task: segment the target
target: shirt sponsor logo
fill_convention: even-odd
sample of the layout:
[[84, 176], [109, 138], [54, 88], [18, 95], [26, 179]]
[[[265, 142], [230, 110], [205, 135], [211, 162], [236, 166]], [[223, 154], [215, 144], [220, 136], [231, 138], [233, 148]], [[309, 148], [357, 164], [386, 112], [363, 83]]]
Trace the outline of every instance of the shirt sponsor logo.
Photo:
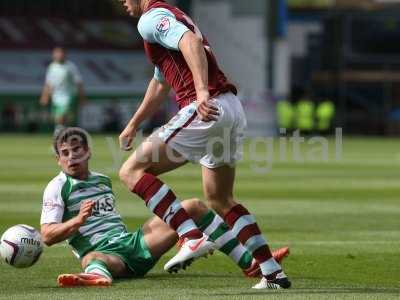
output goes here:
[[163, 33], [169, 30], [170, 27], [170, 23], [169, 18], [165, 17], [163, 17], [158, 23], [156, 27], [157, 31], [158, 31], [162, 33]]
[[104, 195], [106, 196], [101, 197], [95, 201], [92, 213], [93, 216], [103, 216], [109, 214], [110, 212], [114, 212], [114, 202], [112, 196], [108, 195]]

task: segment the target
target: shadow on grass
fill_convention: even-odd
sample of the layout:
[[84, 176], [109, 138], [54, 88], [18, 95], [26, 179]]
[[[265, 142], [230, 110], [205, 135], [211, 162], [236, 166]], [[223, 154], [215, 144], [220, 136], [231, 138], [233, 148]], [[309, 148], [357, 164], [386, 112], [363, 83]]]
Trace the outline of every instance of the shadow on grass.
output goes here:
[[154, 273], [150, 274], [143, 278], [136, 278], [139, 279], [168, 279], [189, 278], [243, 278], [243, 275], [234, 273], [228, 274], [222, 274], [208, 273], [210, 274], [204, 273], [199, 274], [193, 273], [186, 273], [182, 272], [182, 273], [175, 274], [159, 273]]
[[[213, 278], [217, 279], [224, 278], [224, 279], [229, 278], [242, 278], [241, 274], [203, 274], [205, 273], [200, 274], [186, 273], [188, 274], [182, 273], [178, 274], [158, 273], [152, 273], [143, 277], [138, 277], [128, 278], [114, 279], [113, 286], [117, 286], [121, 283], [132, 282], [155, 280], [159, 281], [174, 280], [185, 279], [183, 278], [190, 279]], [[54, 290], [52, 289], [61, 290], [70, 290], [70, 287], [61, 288], [55, 285], [53, 286], [37, 286], [36, 288], [41, 289], [45, 289]], [[87, 287], [83, 286], [81, 287], [73, 287], [74, 289], [79, 288], [77, 289], [98, 288], [108, 288], [106, 287]]]
[[[267, 296], [291, 294], [296, 295], [337, 295], [355, 295], [360, 294], [365, 295], [372, 294], [376, 294], [380, 295], [379, 298], [385, 295], [400, 295], [400, 289], [392, 288], [332, 288], [314, 289], [300, 288], [298, 289], [294, 288], [287, 290], [276, 290], [260, 291], [245, 289], [243, 292], [236, 290], [226, 293], [214, 293], [211, 291], [206, 294], [200, 291], [197, 293], [192, 291], [188, 293], [185, 293], [187, 297], [193, 297], [195, 298], [200, 296], [217, 297], [231, 297], [235, 296], [252, 297], [265, 297]], [[98, 292], [104, 289], [104, 291], [108, 290], [112, 293], [120, 288], [117, 284], [110, 287], [85, 287], [63, 288], [55, 286], [47, 286], [35, 287], [40, 290], [45, 290], [54, 293], [60, 294], [70, 293], [70, 291], [84, 291], [89, 292], [90, 290]], [[117, 282], [127, 282], [129, 279], [119, 280]], [[124, 291], [131, 290], [124, 286]], [[135, 290], [134, 285], [131, 289]]]
[[[288, 290], [278, 290], [274, 291], [270, 290], [268, 291], [270, 292], [301, 295], [304, 294], [400, 294], [400, 289], [392, 288], [334, 288], [314, 289], [298, 288], [300, 289], [293, 288]], [[247, 291], [243, 293], [236, 293], [238, 292], [230, 293], [222, 293], [210, 294], [210, 296], [233, 296], [237, 295], [250, 296], [259, 296], [266, 297], [265, 291], [255, 291], [251, 292]]]

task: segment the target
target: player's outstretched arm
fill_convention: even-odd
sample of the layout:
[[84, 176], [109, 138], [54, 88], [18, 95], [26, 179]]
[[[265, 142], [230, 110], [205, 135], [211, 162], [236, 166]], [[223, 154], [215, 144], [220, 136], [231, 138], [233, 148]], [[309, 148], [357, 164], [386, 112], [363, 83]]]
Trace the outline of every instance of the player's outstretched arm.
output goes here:
[[208, 102], [209, 98], [208, 83], [208, 63], [202, 39], [191, 31], [187, 31], [182, 37], [179, 43], [179, 48], [183, 55], [192, 73], [195, 86], [198, 104], [197, 109], [203, 121], [209, 121], [216, 120], [218, 115], [218, 109], [209, 103]]
[[161, 82], [153, 78], [150, 82], [145, 95], [144, 99], [132, 118], [129, 122], [124, 130], [119, 137], [120, 145], [122, 149], [127, 151], [132, 149], [132, 142], [137, 130], [142, 122], [146, 119], [152, 115], [157, 111], [161, 104], [166, 98], [170, 90], [170, 86], [165, 82]]
[[41, 233], [43, 242], [48, 246], [58, 243], [67, 239], [78, 230], [80, 226], [81, 226], [86, 222], [87, 218], [91, 215], [94, 204], [94, 201], [86, 201], [81, 204], [79, 213], [77, 216], [63, 223], [59, 223], [43, 224], [41, 227]]

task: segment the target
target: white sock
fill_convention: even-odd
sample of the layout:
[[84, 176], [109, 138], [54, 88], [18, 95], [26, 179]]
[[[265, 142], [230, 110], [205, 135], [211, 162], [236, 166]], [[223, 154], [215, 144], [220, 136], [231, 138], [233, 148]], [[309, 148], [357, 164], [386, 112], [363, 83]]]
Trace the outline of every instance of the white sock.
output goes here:
[[85, 273], [89, 273], [96, 274], [103, 276], [111, 280], [112, 280], [112, 276], [110, 272], [108, 271], [107, 266], [103, 261], [97, 260], [93, 260], [89, 262], [84, 271]]
[[277, 271], [282, 269], [281, 267], [272, 256], [271, 258], [261, 264], [260, 265], [261, 270], [263, 275], [268, 275], [273, 273]]

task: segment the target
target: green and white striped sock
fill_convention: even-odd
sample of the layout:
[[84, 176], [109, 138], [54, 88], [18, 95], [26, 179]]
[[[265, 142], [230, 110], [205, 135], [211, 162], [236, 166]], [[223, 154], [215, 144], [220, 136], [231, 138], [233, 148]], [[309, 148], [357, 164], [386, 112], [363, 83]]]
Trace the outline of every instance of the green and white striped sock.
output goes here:
[[244, 270], [250, 267], [252, 262], [253, 258], [251, 254], [238, 240], [233, 234], [228, 226], [219, 215], [215, 214], [213, 211], [209, 210], [196, 224], [202, 232], [208, 235], [210, 239], [216, 244], [219, 251], [221, 251], [232, 259], [240, 268]]
[[107, 266], [103, 261], [94, 259], [89, 262], [84, 271], [86, 273], [93, 273], [104, 276], [112, 281], [113, 278], [112, 277], [111, 273], [108, 271]]

